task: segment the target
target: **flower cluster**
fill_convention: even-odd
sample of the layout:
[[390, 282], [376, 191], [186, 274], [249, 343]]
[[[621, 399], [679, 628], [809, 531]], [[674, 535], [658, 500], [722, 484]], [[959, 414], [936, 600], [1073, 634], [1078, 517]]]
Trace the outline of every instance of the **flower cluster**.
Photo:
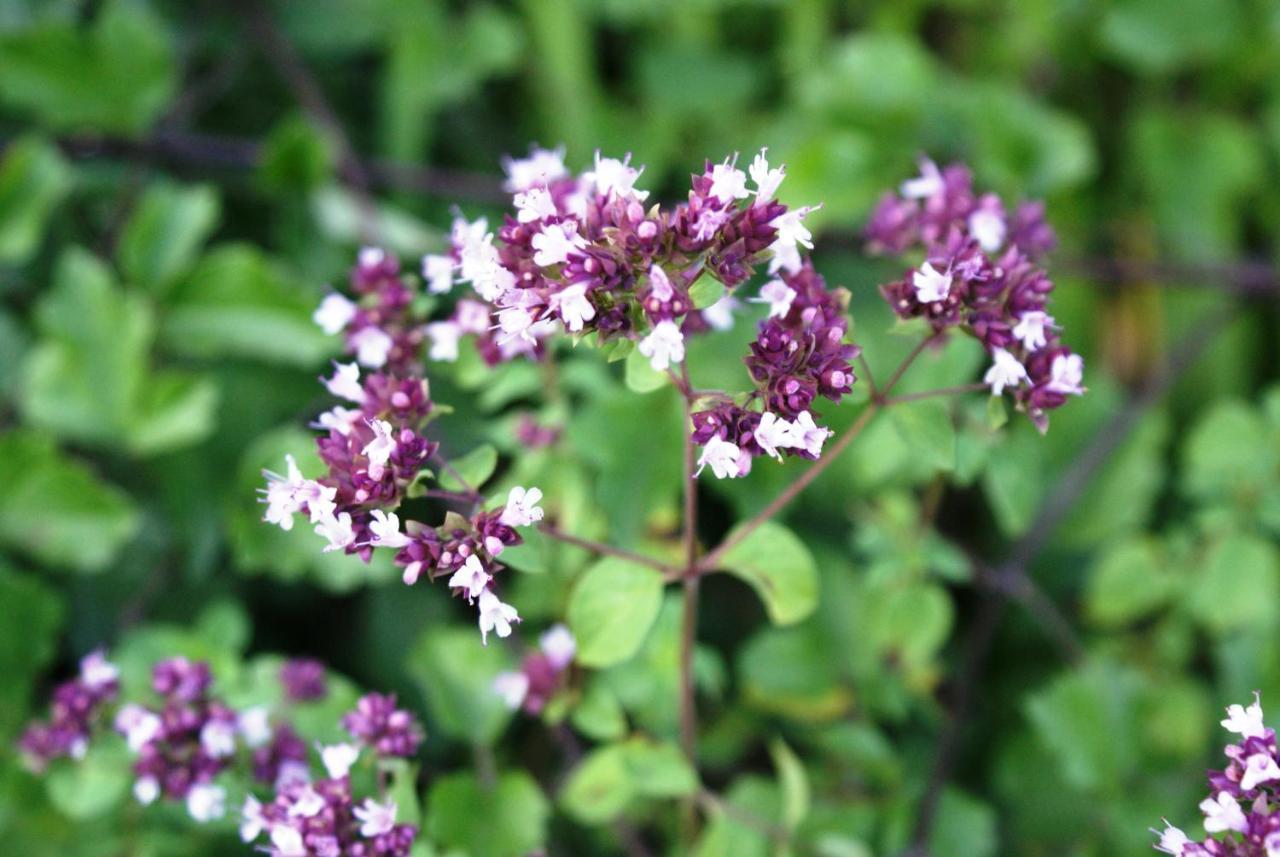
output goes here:
[[768, 261], [770, 271], [796, 271], [800, 265], [799, 246], [813, 246], [802, 221], [810, 209], [789, 209], [774, 198], [785, 169], [770, 167], [763, 149], [744, 172], [733, 157], [694, 174], [687, 201], [668, 208], [645, 204], [649, 193], [635, 187], [644, 168], [596, 153], [593, 168], [575, 177], [565, 168], [562, 151], [533, 150], [528, 158], [506, 162], [507, 189], [514, 194], [514, 215], [508, 214], [495, 235], [486, 220], [454, 222], [450, 254], [425, 257], [422, 270], [433, 292], [448, 292], [455, 282], [468, 283], [481, 300], [460, 299], [451, 318], [428, 326], [433, 359], [456, 359], [459, 338], [474, 335], [480, 354], [490, 363], [543, 353], [547, 336], [559, 329], [579, 337], [594, 333], [599, 342], [630, 339], [658, 372], [683, 361], [685, 334], [731, 323], [734, 300], [730, 295], [699, 312], [689, 289], [705, 273], [732, 289], [749, 279], [758, 265]]
[[501, 673], [495, 678], [493, 686], [495, 692], [513, 709], [521, 708], [530, 715], [538, 715], [559, 688], [576, 653], [576, 641], [567, 627], [558, 624], [542, 634], [539, 640], [539, 649], [530, 652], [524, 657], [519, 671]]
[[1259, 694], [1255, 693], [1254, 702], [1247, 706], [1230, 705], [1221, 726], [1241, 737], [1224, 749], [1228, 762], [1224, 770], [1209, 771], [1210, 795], [1198, 805], [1204, 816], [1205, 839], [1198, 841], [1167, 822], [1164, 830], [1152, 830], [1159, 838], [1156, 850], [1179, 857], [1280, 857], [1280, 758], [1275, 731], [1264, 726]]
[[119, 691], [118, 670], [107, 660], [101, 651], [95, 651], [82, 659], [78, 676], [54, 688], [48, 721], [32, 723], [25, 731], [17, 744], [30, 769], [42, 772], [53, 759], [60, 757], [82, 758], [87, 750], [91, 731], [103, 706], [114, 700]]
[[[314, 777], [308, 746], [285, 721], [263, 705], [237, 711], [212, 695], [213, 678], [208, 664], [175, 657], [155, 664], [150, 688], [159, 700], [154, 706], [131, 700], [118, 708], [112, 723], [136, 758], [133, 763], [135, 799], [145, 805], [161, 799], [184, 803], [190, 816], [202, 824], [227, 816], [228, 791], [239, 774], [248, 791], [240, 810], [240, 835], [245, 844], [267, 837], [271, 857], [408, 857], [417, 832], [415, 826], [396, 823], [397, 806], [384, 795], [356, 800], [350, 773], [364, 755], [378, 761], [414, 755], [423, 737], [422, 727], [410, 713], [395, 708], [395, 697], [369, 693], [341, 720], [354, 742], [315, 747], [326, 777]], [[54, 756], [82, 757], [88, 750], [100, 712], [118, 693], [118, 670], [98, 651], [82, 660], [80, 676], [55, 690], [52, 721], [31, 726], [18, 744], [34, 771], [43, 771]], [[289, 661], [281, 671], [281, 685], [290, 704], [325, 696], [325, 669], [316, 661]], [[252, 791], [251, 781], [273, 792], [265, 803]]]
[[[316, 442], [328, 472], [316, 480], [304, 477], [293, 458], [286, 456], [287, 474], [267, 473], [265, 520], [289, 531], [297, 514], [306, 514], [318, 533], [328, 541], [325, 551], [340, 550], [369, 559], [375, 548], [393, 549], [405, 583], [412, 586], [421, 577], [448, 576], [448, 586], [478, 607], [478, 621], [484, 640], [491, 631], [505, 638], [519, 619], [517, 610], [500, 600], [491, 586], [502, 566], [496, 560], [505, 548], [522, 543], [516, 528], [535, 524], [542, 516], [539, 489], [513, 488], [504, 509], [475, 511], [469, 518], [451, 513], [437, 528], [414, 520], [402, 525], [396, 511], [414, 489], [429, 462], [438, 459], [438, 445], [422, 435], [434, 408], [420, 361], [425, 319], [415, 308], [416, 278], [402, 274], [398, 260], [380, 249], [365, 248], [349, 278], [359, 303], [335, 293], [326, 297], [314, 314], [316, 322], [329, 333], [342, 333], [353, 363], [335, 365], [334, 376], [322, 380], [329, 392], [357, 407], [338, 406], [320, 416], [316, 426], [326, 432]], [[427, 264], [427, 290], [441, 292], [440, 271]]]
[[784, 454], [817, 459], [831, 431], [816, 424], [810, 407], [819, 396], [837, 404], [857, 380], [851, 363], [861, 349], [845, 342], [849, 321], [846, 311], [849, 296], [842, 290], [828, 290], [825, 282], [806, 259], [793, 271], [785, 271], [762, 287], [758, 300], [769, 305], [768, 315], [759, 325], [757, 338], [751, 343], [746, 365], [756, 388], [740, 403], [730, 397], [693, 414], [693, 440], [704, 447], [698, 462], [698, 473], [709, 465], [717, 478], [746, 476], [755, 456], [766, 455], [781, 460]]
[[1047, 311], [1053, 284], [1035, 261], [1054, 246], [1054, 234], [1045, 222], [1041, 203], [1023, 203], [1010, 215], [997, 194], [975, 195], [970, 170], [957, 164], [941, 170], [929, 160], [921, 161], [921, 176], [904, 182], [898, 194], [885, 194], [874, 211], [865, 232], [870, 252], [900, 254], [912, 249], [922, 251], [925, 262], [880, 289], [895, 313], [903, 319], [923, 319], [937, 332], [958, 327], [980, 340], [993, 361], [983, 380], [997, 397], [1010, 390], [1019, 409], [1025, 411], [1042, 432], [1048, 427], [1047, 412], [1064, 404], [1070, 396], [1083, 394], [1083, 360], [1060, 342], [1054, 318]]

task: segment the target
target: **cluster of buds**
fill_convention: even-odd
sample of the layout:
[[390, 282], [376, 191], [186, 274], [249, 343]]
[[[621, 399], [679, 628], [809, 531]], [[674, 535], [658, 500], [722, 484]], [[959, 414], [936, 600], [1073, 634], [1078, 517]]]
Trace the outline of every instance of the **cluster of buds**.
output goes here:
[[1264, 726], [1259, 694], [1255, 693], [1254, 702], [1247, 706], [1229, 705], [1222, 727], [1240, 736], [1240, 740], [1227, 746], [1224, 751], [1228, 761], [1226, 769], [1209, 771], [1210, 795], [1198, 805], [1204, 816], [1203, 826], [1207, 836], [1199, 842], [1166, 821], [1165, 829], [1151, 831], [1160, 837], [1155, 849], [1177, 857], [1280, 857], [1280, 758], [1275, 731]]
[[[406, 584], [447, 575], [450, 588], [477, 606], [483, 639], [492, 631], [505, 638], [519, 619], [517, 610], [500, 600], [493, 589], [494, 576], [503, 568], [496, 560], [505, 548], [522, 543], [516, 528], [532, 525], [543, 517], [538, 489], [514, 488], [502, 510], [477, 509], [469, 518], [452, 512], [437, 527], [406, 520], [403, 531], [396, 510], [408, 498], [430, 461], [438, 458], [438, 445], [422, 434], [434, 410], [420, 360], [423, 332], [432, 329], [415, 310], [416, 278], [402, 274], [398, 260], [380, 249], [365, 248], [349, 278], [359, 303], [335, 293], [326, 297], [315, 313], [315, 321], [329, 333], [343, 333], [354, 362], [335, 365], [334, 376], [322, 380], [329, 392], [357, 407], [338, 406], [320, 416], [316, 427], [326, 432], [316, 442], [328, 472], [315, 480], [304, 476], [292, 457], [286, 457], [286, 475], [267, 473], [265, 520], [289, 531], [298, 513], [307, 514], [317, 533], [328, 541], [325, 551], [340, 550], [369, 559], [376, 548], [392, 549]], [[441, 292], [440, 272], [428, 264], [427, 290]]]
[[922, 319], [937, 333], [956, 327], [980, 339], [993, 361], [983, 380], [995, 396], [1010, 391], [1017, 405], [1043, 432], [1048, 426], [1047, 412], [1064, 404], [1070, 396], [1083, 394], [1083, 360], [1059, 341], [1057, 326], [1046, 308], [1054, 285], [1035, 261], [1054, 246], [1054, 234], [1045, 222], [1042, 203], [1022, 203], [1011, 216], [996, 194], [975, 195], [970, 170], [957, 164], [941, 170], [929, 160], [921, 161], [921, 175], [903, 183], [898, 194], [886, 193], [875, 209], [865, 232], [870, 252], [900, 254], [913, 250], [923, 252], [923, 264], [907, 271], [903, 278], [882, 287], [883, 295], [900, 319]]
[[707, 165], [693, 178], [687, 201], [668, 208], [646, 204], [648, 193], [635, 187], [643, 171], [624, 159], [595, 156], [593, 168], [575, 177], [565, 167], [562, 152], [534, 149], [528, 158], [506, 162], [507, 189], [514, 194], [515, 215], [507, 214], [495, 237], [486, 220], [454, 222], [450, 254], [426, 256], [422, 270], [433, 292], [449, 291], [455, 282], [468, 283], [480, 300], [460, 299], [451, 318], [428, 326], [433, 359], [456, 359], [459, 338], [475, 335], [479, 353], [490, 363], [543, 353], [546, 338], [559, 329], [576, 336], [594, 335], [599, 343], [625, 339], [634, 342], [656, 371], [684, 361], [685, 334], [730, 324], [735, 299], [728, 295], [701, 311], [695, 308], [689, 289], [701, 275], [711, 276], [731, 290], [749, 279], [757, 266], [768, 260], [770, 272], [800, 268], [799, 246], [813, 246], [802, 221], [810, 209], [791, 209], [774, 199], [785, 170], [770, 167], [763, 149], [744, 173], [733, 159]]
[[[213, 677], [208, 664], [174, 656], [153, 666], [151, 688], [159, 703], [127, 702], [115, 711], [114, 726], [136, 757], [133, 763], [135, 798], [145, 806], [159, 799], [184, 803], [191, 818], [204, 824], [227, 816], [228, 786], [240, 779], [248, 793], [239, 811], [241, 838], [246, 844], [267, 836], [271, 857], [408, 857], [417, 832], [415, 826], [396, 823], [397, 805], [383, 794], [358, 802], [353, 794], [350, 773], [364, 754], [375, 762], [414, 755], [423, 739], [422, 727], [409, 712], [395, 708], [395, 697], [369, 693], [341, 720], [352, 742], [315, 747], [326, 776], [313, 776], [312, 753], [286, 720], [262, 705], [237, 711], [212, 695]], [[82, 661], [80, 677], [55, 689], [54, 717], [50, 724], [33, 724], [18, 744], [33, 771], [44, 772], [53, 756], [82, 757], [88, 750], [102, 710], [118, 694], [118, 670], [97, 651]], [[322, 698], [327, 694], [324, 668], [313, 660], [287, 661], [279, 676], [289, 705]], [[50, 728], [72, 733], [71, 715], [59, 712], [75, 686], [79, 695], [96, 695], [90, 712], [82, 705], [73, 739], [51, 752], [47, 739], [30, 737]], [[253, 790], [254, 781], [272, 792], [265, 804]]]
[[511, 709], [522, 708], [527, 714], [537, 716], [560, 688], [576, 653], [576, 641], [566, 626], [557, 624], [540, 636], [538, 649], [526, 653], [519, 670], [499, 674], [494, 680], [493, 689]]
[[756, 388], [741, 401], [725, 397], [710, 408], [693, 413], [693, 440], [704, 447], [699, 458], [699, 473], [708, 465], [719, 479], [747, 475], [756, 456], [767, 455], [781, 461], [784, 454], [817, 459], [831, 431], [816, 424], [811, 407], [818, 396], [837, 404], [857, 380], [851, 362], [861, 350], [845, 341], [849, 323], [847, 314], [848, 294], [843, 290], [831, 290], [806, 259], [794, 271], [782, 270], [781, 276], [766, 283], [755, 300], [769, 305], [768, 315], [760, 324], [745, 361]]
[[86, 753], [91, 732], [103, 707], [115, 699], [119, 691], [118, 670], [107, 660], [101, 651], [95, 651], [82, 659], [78, 676], [57, 686], [53, 692], [49, 720], [29, 724], [18, 742], [19, 750], [31, 770], [43, 771], [53, 759], [64, 757], [79, 759]]

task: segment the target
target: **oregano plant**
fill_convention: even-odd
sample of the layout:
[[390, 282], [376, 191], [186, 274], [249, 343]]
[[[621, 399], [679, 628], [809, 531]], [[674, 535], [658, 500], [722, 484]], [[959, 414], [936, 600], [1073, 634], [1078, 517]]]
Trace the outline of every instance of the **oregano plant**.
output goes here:
[[[583, 741], [604, 738], [561, 786], [562, 801], [579, 822], [647, 827], [646, 836], [679, 848], [714, 840], [716, 818], [735, 817], [785, 845], [805, 811], [804, 767], [784, 741], [769, 746], [786, 797], [781, 822], [761, 818], [707, 786], [699, 755], [698, 615], [701, 585], [709, 575], [734, 574], [758, 593], [770, 622], [786, 626], [804, 620], [819, 604], [817, 562], [806, 544], [780, 521], [782, 512], [883, 412], [924, 400], [987, 396], [992, 423], [1007, 420], [1007, 404], [1045, 432], [1053, 411], [1084, 391], [1082, 359], [1063, 343], [1050, 306], [1053, 284], [1040, 262], [1055, 242], [1042, 205], [975, 191], [969, 169], [920, 160], [920, 172], [880, 199], [865, 230], [867, 252], [904, 259], [907, 268], [879, 289], [913, 347], [890, 373], [874, 378], [854, 335], [849, 288], [829, 286], [814, 261], [807, 219], [819, 206], [793, 207], [778, 199], [786, 171], [762, 150], [741, 167], [737, 156], [703, 164], [682, 201], [666, 205], [643, 190], [643, 167], [599, 153], [579, 175], [566, 168], [563, 151], [535, 149], [504, 164], [513, 207], [500, 224], [456, 215], [447, 247], [410, 272], [391, 251], [371, 245], [360, 251], [346, 287], [330, 291], [313, 319], [347, 354], [320, 379], [336, 403], [313, 418], [321, 469], [308, 473], [288, 456], [261, 488], [266, 526], [314, 528], [316, 551], [390, 555], [404, 587], [443, 587], [466, 604], [478, 629], [474, 647], [508, 645], [520, 656], [519, 668], [498, 673], [486, 691], [507, 707], [537, 718], [576, 757]], [[221, 698], [210, 664], [174, 656], [155, 663], [149, 686], [124, 687], [108, 655], [94, 652], [55, 694], [48, 721], [30, 726], [19, 746], [33, 768], [76, 763], [98, 742], [115, 742], [139, 803], [179, 802], [198, 823], [233, 819], [245, 844], [282, 857], [427, 853], [427, 837], [448, 844], [458, 832], [445, 820], [421, 836], [412, 761], [425, 734], [416, 717], [391, 695], [369, 693], [301, 738], [297, 714], [325, 694], [325, 669], [312, 662], [286, 664], [276, 705], [238, 707]], [[680, 464], [679, 516], [641, 546], [613, 544], [574, 529], [581, 516], [551, 484], [514, 483], [523, 457], [546, 453], [566, 441], [562, 427], [524, 415], [510, 428], [517, 442], [508, 462], [487, 446], [447, 455], [435, 429], [453, 410], [434, 398], [433, 379], [440, 365], [473, 358], [487, 366], [526, 361], [542, 374], [535, 397], [560, 397], [560, 376], [588, 350], [620, 374], [634, 396], [669, 387], [680, 401], [678, 445], [660, 452]], [[658, 703], [677, 711], [679, 744], [630, 728], [592, 674], [634, 658], [663, 619], [667, 589], [679, 591], [676, 693]], [[545, 563], [547, 542], [569, 546], [594, 558], [564, 592], [562, 623], [526, 628], [510, 579]], [[750, 515], [712, 527], [702, 518], [704, 484], [774, 467], [797, 471]], [[956, 336], [976, 339], [989, 359], [982, 375], [960, 385], [898, 392], [914, 368]], [[755, 326], [731, 386], [705, 384], [703, 377], [729, 378], [725, 367], [696, 365], [694, 343], [741, 325]], [[526, 795], [529, 779], [498, 779], [479, 755], [477, 777], [501, 794]], [[491, 853], [531, 853], [543, 843], [523, 832]], [[534, 798], [525, 803], [535, 827], [545, 823], [545, 809]], [[442, 783], [442, 789], [469, 796], [470, 779]], [[650, 817], [627, 811], [637, 801], [660, 808]], [[634, 459], [636, 479], [653, 463]]]

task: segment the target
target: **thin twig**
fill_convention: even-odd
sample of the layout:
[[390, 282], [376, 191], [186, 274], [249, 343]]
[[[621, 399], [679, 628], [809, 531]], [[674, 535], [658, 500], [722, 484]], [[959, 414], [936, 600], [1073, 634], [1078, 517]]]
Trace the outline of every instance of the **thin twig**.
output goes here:
[[889, 405], [910, 402], [936, 397], [956, 395], [981, 391], [988, 389], [988, 385], [981, 383], [966, 384], [912, 393], [908, 393], [883, 399], [883, 405]]
[[616, 557], [657, 569], [665, 575], [679, 575], [679, 569], [656, 558], [621, 548], [572, 535], [561, 530], [549, 522], [542, 522], [538, 528], [543, 534], [555, 540], [578, 547], [598, 555]]
[[684, 419], [682, 423], [683, 449], [683, 541], [684, 545], [683, 598], [680, 652], [680, 719], [682, 747], [690, 762], [696, 766], [696, 748], [697, 726], [694, 660], [699, 592], [699, 579], [697, 571], [697, 486], [694, 468], [695, 451], [692, 436], [692, 384], [689, 377], [687, 363], [681, 362], [681, 373]]
[[865, 356], [865, 353], [860, 351], [857, 358], [870, 393], [873, 400], [878, 394], [878, 389], [876, 385], [871, 367]]
[[707, 813], [718, 812], [737, 823], [778, 843], [785, 843], [790, 837], [789, 832], [783, 827], [758, 816], [751, 812], [738, 807], [712, 792], [702, 788], [697, 794], [697, 800]]

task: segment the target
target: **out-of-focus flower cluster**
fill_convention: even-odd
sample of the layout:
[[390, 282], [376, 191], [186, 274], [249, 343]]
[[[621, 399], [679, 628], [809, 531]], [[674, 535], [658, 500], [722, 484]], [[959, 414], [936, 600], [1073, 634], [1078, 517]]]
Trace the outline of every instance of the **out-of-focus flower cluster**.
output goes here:
[[349, 278], [357, 302], [334, 292], [323, 300], [314, 320], [329, 333], [342, 333], [353, 362], [336, 364], [333, 376], [322, 380], [329, 392], [355, 407], [338, 406], [320, 416], [315, 426], [326, 433], [317, 438], [317, 447], [328, 472], [316, 479], [304, 477], [292, 456], [286, 459], [286, 474], [267, 473], [265, 520], [289, 531], [297, 514], [304, 514], [327, 543], [325, 551], [342, 550], [368, 560], [375, 548], [393, 549], [405, 583], [411, 585], [423, 577], [448, 576], [448, 586], [479, 608], [478, 620], [484, 639], [492, 631], [506, 637], [519, 619], [516, 609], [498, 599], [491, 584], [502, 567], [496, 560], [505, 548], [522, 543], [516, 528], [532, 525], [542, 518], [539, 489], [515, 488], [503, 509], [483, 510], [479, 494], [461, 495], [476, 511], [468, 517], [451, 513], [439, 527], [408, 520], [402, 529], [396, 510], [414, 492], [429, 463], [449, 466], [438, 458], [438, 444], [423, 436], [434, 407], [420, 357], [426, 318], [416, 304], [418, 279], [402, 274], [398, 260], [380, 249], [365, 248]]
[[[245, 793], [239, 813], [241, 839], [246, 843], [264, 841], [272, 857], [407, 857], [417, 834], [415, 826], [396, 823], [397, 805], [383, 795], [356, 800], [349, 773], [366, 756], [375, 767], [383, 760], [414, 756], [423, 738], [422, 727], [409, 712], [396, 708], [394, 696], [368, 694], [340, 721], [352, 741], [314, 748], [321, 766], [312, 765], [313, 754], [288, 721], [289, 706], [323, 699], [327, 694], [325, 673], [318, 661], [287, 661], [279, 675], [287, 704], [277, 711], [266, 705], [236, 710], [213, 695], [213, 677], [208, 664], [177, 657], [159, 662], [152, 668], [152, 700], [127, 701], [108, 718], [106, 709], [119, 696], [118, 670], [98, 651], [82, 660], [80, 676], [56, 688], [50, 721], [29, 725], [18, 746], [30, 769], [42, 773], [56, 757], [82, 758], [102, 726], [109, 721], [133, 754], [134, 797], [145, 806], [159, 800], [183, 803], [192, 819], [205, 824], [226, 817], [230, 791]], [[66, 706], [75, 701], [74, 715]]]
[[924, 319], [937, 333], [957, 327], [981, 340], [993, 362], [983, 379], [995, 395], [1011, 392], [1019, 409], [1024, 410], [1042, 432], [1048, 427], [1048, 412], [1064, 404], [1070, 396], [1083, 394], [1083, 360], [1060, 341], [1054, 318], [1047, 311], [1053, 284], [1036, 262], [1055, 245], [1054, 233], [1045, 221], [1043, 203], [1025, 201], [1010, 213], [997, 194], [975, 194], [969, 169], [957, 164], [940, 170], [932, 161], [922, 160], [920, 176], [903, 183], [899, 193], [887, 193], [875, 208], [865, 232], [869, 251], [884, 254], [923, 253], [924, 262], [881, 290], [895, 313], [903, 319]]
[[513, 709], [521, 708], [528, 714], [537, 716], [562, 686], [576, 652], [576, 640], [565, 625], [555, 625], [539, 637], [539, 649], [530, 651], [522, 659], [520, 670], [501, 673], [494, 679], [493, 690]]
[[687, 201], [668, 208], [647, 204], [648, 192], [636, 188], [644, 168], [596, 153], [593, 169], [572, 176], [563, 162], [563, 152], [536, 149], [526, 158], [506, 162], [507, 189], [514, 194], [514, 208], [494, 234], [486, 220], [454, 221], [451, 253], [425, 257], [422, 270], [432, 292], [446, 292], [457, 282], [468, 283], [480, 300], [460, 299], [451, 318], [428, 326], [433, 359], [456, 359], [459, 339], [474, 335], [480, 352], [490, 363], [543, 352], [545, 339], [558, 329], [577, 335], [595, 334], [600, 343], [623, 339], [633, 341], [658, 372], [683, 361], [687, 333], [731, 324], [734, 299], [727, 295], [699, 312], [689, 290], [704, 273], [731, 290], [749, 280], [756, 267], [767, 262], [770, 272], [800, 268], [799, 247], [813, 246], [802, 221], [810, 209], [791, 209], [774, 199], [785, 170], [771, 167], [763, 149], [744, 172], [733, 159], [711, 164], [693, 178]]
[[1199, 841], [1166, 821], [1164, 830], [1152, 830], [1159, 838], [1155, 849], [1178, 857], [1280, 857], [1280, 755], [1274, 730], [1265, 726], [1259, 696], [1256, 692], [1254, 702], [1247, 706], [1235, 704], [1228, 707], [1222, 726], [1241, 737], [1238, 741], [1226, 746], [1224, 751], [1228, 762], [1224, 769], [1209, 771], [1210, 794], [1200, 804], [1206, 837]]

